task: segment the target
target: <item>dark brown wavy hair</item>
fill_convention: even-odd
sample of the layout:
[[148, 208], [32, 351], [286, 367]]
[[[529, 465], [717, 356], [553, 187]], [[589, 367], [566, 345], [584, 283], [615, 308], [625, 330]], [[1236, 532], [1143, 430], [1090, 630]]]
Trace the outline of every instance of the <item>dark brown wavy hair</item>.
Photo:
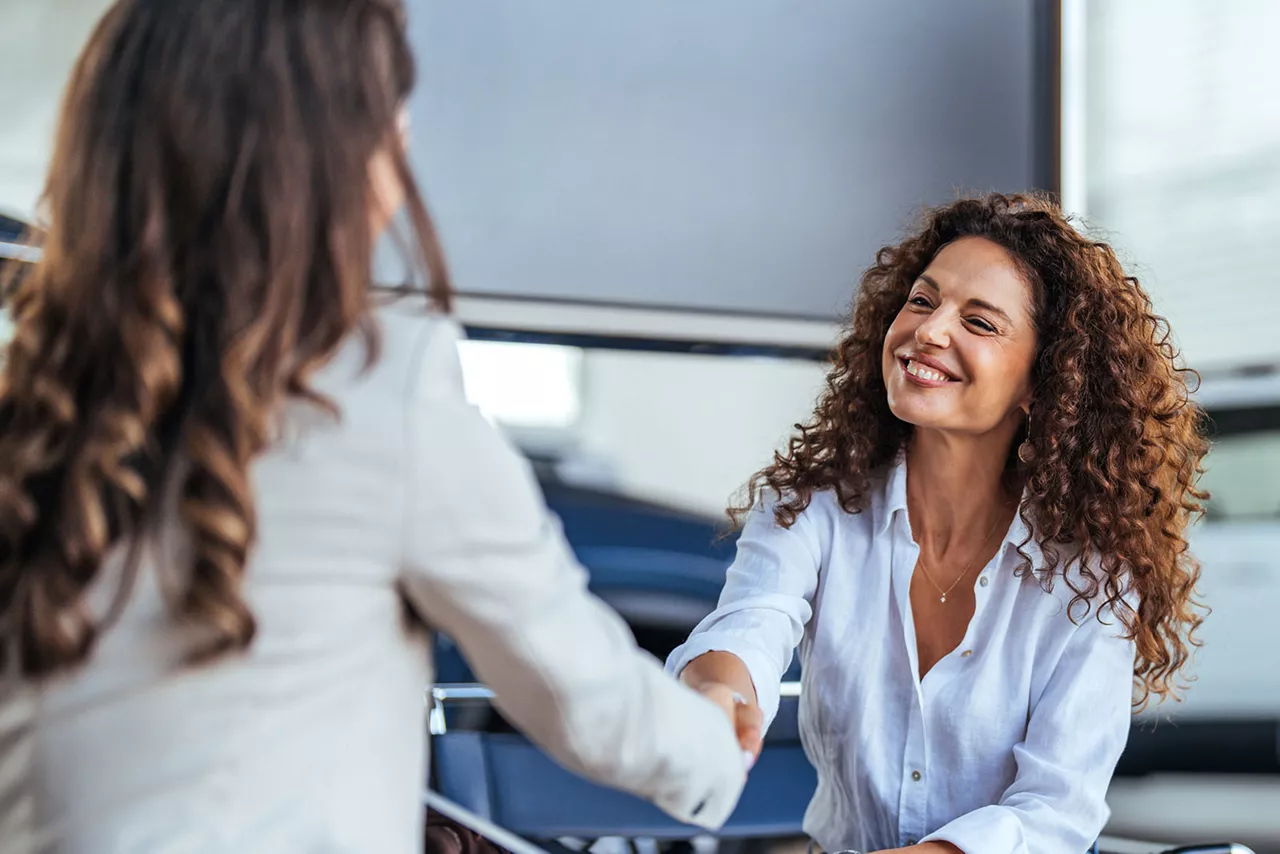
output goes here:
[[[860, 282], [850, 323], [835, 347], [825, 387], [812, 418], [797, 426], [785, 450], [749, 481], [744, 500], [728, 511], [736, 525], [768, 494], [777, 498], [772, 510], [779, 525], [790, 527], [818, 490], [832, 490], [845, 511], [856, 514], [867, 506], [870, 489], [905, 449], [913, 428], [890, 412], [882, 369], [882, 345], [915, 280], [944, 246], [961, 237], [976, 235], [1008, 250], [1030, 287], [1038, 339], [1030, 420], [1012, 447], [1028, 436], [1035, 453], [1026, 465], [1010, 452], [1007, 473], [1027, 490], [1020, 513], [1045, 556], [1036, 568], [1022, 547], [1020, 574], [1034, 573], [1047, 591], [1063, 575], [1073, 594], [1069, 614], [1099, 603], [1112, 607], [1136, 645], [1135, 702], [1140, 708], [1153, 695], [1175, 694], [1203, 611], [1194, 598], [1200, 568], [1187, 549], [1185, 530], [1208, 496], [1196, 488], [1207, 446], [1201, 410], [1189, 400], [1189, 371], [1181, 367], [1166, 324], [1137, 280], [1126, 274], [1110, 246], [1080, 233], [1051, 200], [1036, 195], [994, 195], [960, 200], [927, 212], [918, 230], [898, 245], [882, 248]], [[1123, 597], [1137, 593], [1136, 612]], [[1078, 582], [1067, 572], [1074, 566], [1081, 571]]]
[[[281, 406], [290, 398], [310, 399], [336, 415], [333, 405], [309, 388], [309, 378], [352, 334], [362, 337], [369, 365], [378, 357], [378, 337], [369, 312], [374, 232], [370, 161], [385, 154], [405, 188], [413, 267], [428, 270], [430, 299], [447, 310], [449, 287], [438, 244], [400, 143], [396, 119], [416, 76], [398, 0], [121, 0], [106, 13], [79, 58], [65, 94], [43, 206], [48, 222], [41, 263], [13, 283], [9, 304], [16, 327], [0, 376], [0, 660], [17, 662], [33, 678], [71, 667], [88, 657], [106, 622], [90, 612], [84, 597], [111, 547], [128, 539], [132, 556], [170, 486], [191, 541], [191, 563], [172, 595], [175, 618], [196, 625], [209, 641], [191, 654], [193, 662], [248, 646], [255, 634], [254, 617], [241, 594], [246, 563], [255, 542], [255, 504], [248, 473], [251, 462], [268, 444]], [[131, 569], [115, 597], [117, 611], [131, 584]]]

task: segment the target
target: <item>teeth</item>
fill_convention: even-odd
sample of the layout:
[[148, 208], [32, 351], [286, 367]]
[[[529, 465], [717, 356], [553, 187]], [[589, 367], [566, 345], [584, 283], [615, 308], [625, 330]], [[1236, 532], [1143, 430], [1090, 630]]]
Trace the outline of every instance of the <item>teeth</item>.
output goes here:
[[907, 372], [924, 380], [937, 382], [949, 380], [949, 377], [939, 372], [923, 366], [913, 360], [908, 360], [907, 368]]

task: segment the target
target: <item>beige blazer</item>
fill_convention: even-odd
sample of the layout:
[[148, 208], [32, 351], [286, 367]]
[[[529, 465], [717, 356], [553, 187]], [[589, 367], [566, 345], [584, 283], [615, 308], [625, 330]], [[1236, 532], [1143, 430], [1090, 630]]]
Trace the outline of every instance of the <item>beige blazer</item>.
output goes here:
[[[457, 352], [458, 327], [405, 301], [378, 310], [383, 356], [368, 373], [353, 339], [314, 382], [342, 408], [337, 422], [304, 403], [290, 404], [279, 441], [253, 465], [260, 535], [244, 588], [259, 625], [250, 651], [196, 670], [177, 664], [192, 635], [165, 612], [157, 570], [183, 566], [184, 534], [169, 521], [147, 545], [141, 578], [119, 622], [105, 635], [88, 665], [47, 685], [0, 682], [0, 851], [112, 854], [130, 852], [359, 852], [403, 854], [420, 851], [426, 758], [424, 690], [432, 681], [430, 640], [410, 611], [457, 639], [480, 678], [495, 689], [502, 712], [567, 767], [650, 799], [676, 818], [718, 827], [736, 803], [745, 776], [740, 751], [720, 710], [664, 675], [659, 664], [637, 649], [623, 621], [585, 590], [585, 574], [572, 557], [524, 459], [465, 401]], [[90, 602], [104, 611], [123, 559], [118, 549], [105, 566]]]

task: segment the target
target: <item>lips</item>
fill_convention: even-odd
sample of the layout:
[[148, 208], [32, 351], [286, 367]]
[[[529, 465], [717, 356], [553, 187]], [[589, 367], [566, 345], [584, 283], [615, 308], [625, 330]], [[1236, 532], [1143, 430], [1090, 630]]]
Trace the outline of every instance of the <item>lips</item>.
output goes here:
[[956, 381], [959, 379], [933, 359], [912, 355], [899, 358], [905, 372], [913, 378], [929, 384], [943, 384]]

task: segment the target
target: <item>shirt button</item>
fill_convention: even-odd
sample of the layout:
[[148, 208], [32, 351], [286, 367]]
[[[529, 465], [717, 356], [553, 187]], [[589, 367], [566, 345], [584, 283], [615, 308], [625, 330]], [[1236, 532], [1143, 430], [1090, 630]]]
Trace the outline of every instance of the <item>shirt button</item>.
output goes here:
[[911, 776], [913, 781], [919, 782], [922, 778], [922, 773], [918, 771], [913, 771]]
[[989, 580], [987, 576], [981, 576], [979, 582], [981, 587], [987, 587], [989, 583]]
[[973, 653], [973, 650], [968, 649], [961, 652], [961, 657], [964, 658], [970, 657]]

